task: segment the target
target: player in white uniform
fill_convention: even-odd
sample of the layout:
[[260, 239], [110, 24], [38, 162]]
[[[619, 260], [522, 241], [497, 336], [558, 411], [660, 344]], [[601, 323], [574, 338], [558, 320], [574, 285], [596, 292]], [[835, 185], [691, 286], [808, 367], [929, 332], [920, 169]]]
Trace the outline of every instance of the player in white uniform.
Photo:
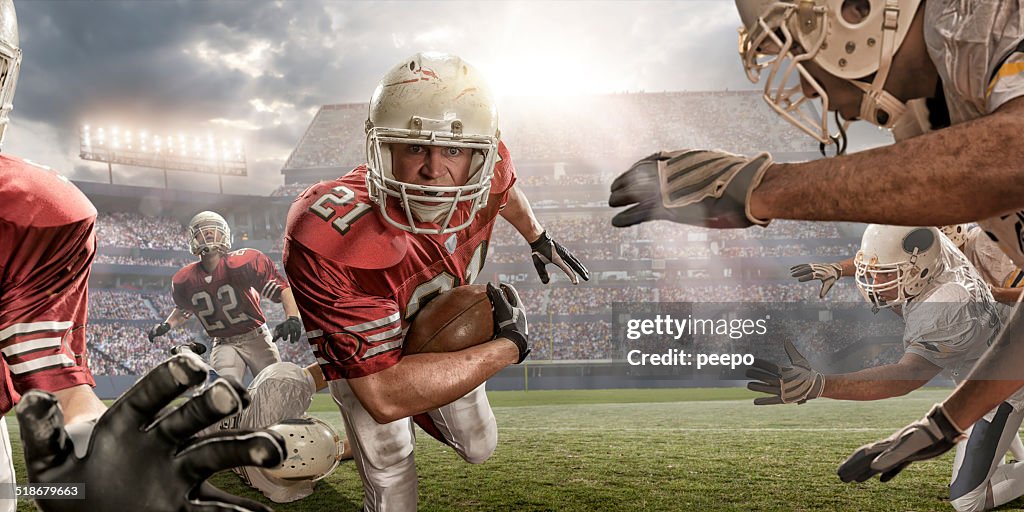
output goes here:
[[[740, 52], [749, 78], [756, 83], [765, 77], [765, 98], [775, 111], [822, 143], [845, 139], [831, 136], [827, 112], [835, 112], [837, 121], [863, 119], [880, 126], [898, 128], [909, 100], [925, 100], [931, 105], [930, 132], [900, 140], [896, 144], [829, 159], [783, 164], [774, 163], [767, 152], [749, 158], [709, 149], [657, 153], [639, 161], [613, 183], [610, 206], [632, 206], [612, 219], [615, 226], [624, 227], [656, 219], [719, 228], [737, 228], [767, 224], [775, 218], [911, 225], [942, 225], [978, 221], [1017, 266], [1024, 266], [1024, 181], [1021, 177], [1024, 146], [1016, 142], [1024, 131], [1024, 1], [946, 0], [736, 0], [742, 22]], [[1024, 320], [1018, 307], [1004, 333], [977, 365], [971, 378], [925, 418], [889, 439], [860, 450], [844, 468], [845, 477], [860, 480], [882, 471], [890, 478], [913, 460], [935, 457], [951, 448], [963, 434], [959, 425], [971, 425], [1024, 385]], [[899, 201], [878, 201], [896, 195]]]
[[[820, 397], [851, 400], [874, 400], [903, 395], [923, 385], [942, 371], [956, 381], [961, 381], [998, 333], [1000, 325], [999, 311], [986, 283], [949, 238], [932, 228], [871, 225], [865, 230], [862, 246], [855, 260], [857, 285], [875, 309], [890, 309], [905, 320], [904, 344], [905, 353], [898, 363], [869, 368], [848, 374], [823, 375], [815, 370], [790, 342], [785, 343], [792, 363], [786, 368], [758, 359], [747, 375], [758, 380], [747, 385], [751, 389], [773, 395], [755, 400], [756, 405], [801, 402]], [[1002, 464], [1002, 458], [1014, 439], [1024, 417], [1021, 396], [1015, 396], [974, 426], [968, 442], [958, 447], [950, 490], [950, 500], [958, 511], [981, 510], [992, 505], [991, 497], [995, 494], [998, 505], [1024, 494], [1024, 479], [1016, 486], [1002, 484], [1000, 493], [990, 493], [990, 482], [1014, 481], [1024, 476], [1024, 463]]]
[[[250, 402], [242, 411], [205, 430], [203, 434], [213, 434], [220, 430], [233, 429], [256, 429], [267, 428], [278, 431], [285, 439], [289, 457], [298, 457], [310, 464], [300, 464], [301, 468], [290, 468], [289, 460], [285, 460], [282, 468], [270, 469], [251, 467], [239, 467], [233, 469], [247, 484], [262, 492], [267, 498], [276, 503], [286, 503], [296, 501], [312, 494], [315, 482], [330, 475], [340, 462], [352, 458], [348, 439], [340, 436], [329, 426], [306, 415], [315, 393], [326, 388], [327, 383], [318, 365], [314, 364], [304, 368], [289, 362], [278, 362], [265, 367], [253, 380], [248, 387]], [[176, 347], [171, 351], [176, 354], [187, 351], [206, 350], [202, 344], [195, 343]], [[323, 442], [295, 446], [295, 438], [304, 435]], [[295, 453], [296, 448], [302, 449], [305, 453]], [[300, 436], [289, 436], [298, 431]]]

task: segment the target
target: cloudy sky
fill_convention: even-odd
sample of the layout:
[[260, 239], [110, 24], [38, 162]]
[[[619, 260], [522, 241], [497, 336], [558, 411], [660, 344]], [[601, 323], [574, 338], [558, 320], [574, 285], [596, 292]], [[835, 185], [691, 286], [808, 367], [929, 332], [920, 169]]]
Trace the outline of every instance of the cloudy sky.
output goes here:
[[[732, 0], [703, 0], [650, 2], [355, 2], [299, 0], [291, 1], [16, 1], [24, 58], [5, 151], [56, 167], [75, 179], [106, 181], [106, 167], [78, 160], [78, 128], [81, 124], [122, 126], [168, 133], [184, 130], [242, 139], [249, 161], [249, 178], [224, 178], [227, 191], [266, 193], [283, 182], [279, 170], [318, 106], [327, 103], [367, 101], [379, 77], [397, 61], [419, 50], [441, 50], [459, 54], [486, 72], [500, 95], [522, 95], [752, 88], [742, 71], [736, 51], [736, 27], [740, 24]], [[115, 171], [116, 183], [163, 185], [160, 172]], [[198, 187], [206, 183], [194, 173], [171, 173], [171, 187]]]

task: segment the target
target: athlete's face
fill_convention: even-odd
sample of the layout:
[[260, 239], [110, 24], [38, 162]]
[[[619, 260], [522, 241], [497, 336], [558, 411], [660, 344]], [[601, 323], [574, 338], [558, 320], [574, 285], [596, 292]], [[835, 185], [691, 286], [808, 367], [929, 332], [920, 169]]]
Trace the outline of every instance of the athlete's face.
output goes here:
[[391, 148], [393, 172], [396, 179], [402, 182], [419, 185], [440, 186], [463, 186], [468, 182], [472, 156], [471, 150], [460, 148], [410, 144], [393, 144]]
[[[897, 275], [896, 272], [881, 272], [873, 274], [872, 279], [874, 285], [879, 286], [885, 285], [891, 283], [897, 279]], [[898, 299], [899, 293], [898, 287], [892, 287], [892, 288], [876, 293], [879, 297], [887, 301], [890, 301]]]

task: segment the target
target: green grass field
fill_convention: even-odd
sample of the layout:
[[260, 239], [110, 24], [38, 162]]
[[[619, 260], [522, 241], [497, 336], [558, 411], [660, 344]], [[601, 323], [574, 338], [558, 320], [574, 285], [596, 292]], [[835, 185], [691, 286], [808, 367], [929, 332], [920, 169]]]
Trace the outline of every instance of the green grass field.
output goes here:
[[[420, 510], [541, 510], [592, 511], [671, 510], [702, 511], [799, 510], [897, 511], [952, 510], [946, 499], [953, 455], [912, 466], [890, 483], [842, 484], [835, 475], [836, 466], [859, 445], [886, 435], [924, 414], [931, 404], [942, 399], [950, 390], [923, 390], [899, 399], [870, 403], [819, 400], [800, 406], [755, 407], [749, 402], [754, 394], [742, 389], [675, 389], [671, 390], [626, 390], [496, 392], [489, 394], [499, 426], [499, 445], [491, 461], [475, 467], [465, 463], [453, 452], [420, 431], [416, 455], [420, 479]], [[363, 493], [354, 465], [350, 460], [322, 483], [311, 497], [292, 504], [274, 506], [279, 511], [358, 511]], [[340, 428], [341, 417], [328, 395], [317, 395], [310, 413]], [[232, 492], [263, 499], [229, 472], [215, 476], [213, 483]], [[19, 477], [24, 478], [16, 421], [9, 419]], [[1012, 510], [1024, 508], [1024, 500], [1018, 500], [999, 509]], [[28, 501], [20, 503], [19, 510], [35, 510]]]

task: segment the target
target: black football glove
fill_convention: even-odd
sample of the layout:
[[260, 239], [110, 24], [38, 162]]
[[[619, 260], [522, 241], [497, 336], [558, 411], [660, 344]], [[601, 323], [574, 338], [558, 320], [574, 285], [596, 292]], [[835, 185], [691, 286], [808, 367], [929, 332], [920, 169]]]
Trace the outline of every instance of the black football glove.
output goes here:
[[914, 422], [887, 438], [861, 447], [839, 466], [837, 473], [843, 482], [864, 482], [879, 473], [881, 482], [888, 482], [912, 462], [932, 459], [945, 453], [966, 437], [963, 431], [949, 419], [941, 405], [936, 404], [923, 419]]
[[293, 343], [297, 342], [301, 339], [302, 333], [302, 324], [300, 318], [296, 316], [289, 316], [286, 320], [275, 327], [273, 333], [273, 338], [275, 342], [279, 339], [283, 339]]
[[156, 325], [148, 331], [147, 335], [150, 342], [153, 343], [157, 337], [165, 335], [172, 327], [166, 322], [164, 322]]
[[585, 280], [589, 280], [589, 271], [582, 263], [563, 246], [549, 237], [545, 230], [539, 238], [530, 244], [533, 262], [542, 282], [546, 285], [549, 281], [549, 276], [546, 269], [546, 265], [555, 263], [569, 278], [573, 284], [578, 284], [580, 276]]
[[755, 225], [767, 225], [769, 221], [755, 218], [750, 213], [748, 205], [751, 192], [759, 185], [765, 172], [772, 163], [772, 157], [766, 152], [752, 158], [715, 150], [681, 150], [656, 153], [638, 161], [627, 171], [613, 181], [609, 203], [611, 207], [631, 206], [627, 210], [617, 213], [612, 220], [613, 227], [625, 227], [654, 220], [664, 220], [710, 228], [743, 228]]
[[220, 379], [204, 391], [174, 409], [160, 413], [187, 389], [205, 382], [208, 368], [196, 355], [182, 354], [169, 359], [148, 373], [120, 397], [96, 422], [90, 433], [82, 434], [80, 422], [65, 429], [63, 413], [58, 401], [52, 394], [37, 390], [28, 391], [16, 407], [29, 482], [37, 484], [85, 483], [84, 499], [37, 500], [37, 507], [44, 512], [82, 511], [107, 512], [137, 510], [157, 512], [212, 511], [270, 511], [267, 506], [223, 492], [205, 481], [217, 471], [240, 466], [274, 467], [286, 459], [284, 438], [271, 431], [228, 431], [208, 436], [192, 437], [206, 427], [242, 410], [249, 402], [245, 388], [232, 379]]
[[495, 334], [492, 339], [504, 338], [515, 343], [519, 350], [519, 358], [517, 364], [525, 360], [531, 351], [528, 334], [528, 324], [521, 300], [516, 290], [510, 284], [500, 283], [500, 289], [489, 282], [487, 288], [487, 294], [492, 305]]
[[177, 345], [171, 348], [169, 352], [173, 355], [176, 355], [186, 349], [192, 352], [197, 355], [203, 355], [207, 351], [207, 347], [203, 344], [198, 342], [192, 342], [188, 344]]
[[772, 362], [756, 357], [753, 364], [746, 372], [746, 376], [755, 380], [747, 384], [749, 390], [768, 394], [772, 396], [755, 398], [754, 405], [772, 405], [790, 403], [803, 404], [822, 395], [824, 384], [824, 376], [812, 367], [809, 361], [800, 353], [792, 342], [788, 340], [784, 343], [785, 350], [790, 361], [790, 366], [782, 367]]

